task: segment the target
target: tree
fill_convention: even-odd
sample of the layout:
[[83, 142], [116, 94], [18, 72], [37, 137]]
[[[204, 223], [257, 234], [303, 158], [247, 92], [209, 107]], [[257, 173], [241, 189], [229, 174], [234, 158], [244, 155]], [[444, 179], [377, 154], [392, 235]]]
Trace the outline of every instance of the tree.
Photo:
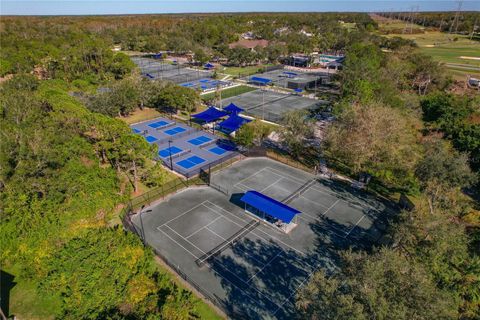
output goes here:
[[331, 276], [326, 276], [323, 271], [317, 272], [307, 285], [298, 293], [296, 304], [305, 319], [342, 319], [346, 318], [359, 319], [450, 319], [457, 316], [456, 303], [456, 298], [442, 290], [438, 289], [422, 265], [390, 249], [384, 248], [372, 254], [347, 252], [343, 257], [344, 265], [339, 271]]
[[177, 113], [179, 109], [190, 113], [196, 110], [197, 107], [200, 103], [200, 98], [198, 93], [192, 89], [172, 84], [168, 84], [153, 96], [151, 102], [153, 107], [157, 108], [158, 110], [173, 109]]
[[472, 173], [468, 164], [468, 158], [466, 154], [461, 154], [453, 149], [446, 143], [440, 140], [433, 138], [432, 140], [425, 143], [425, 156], [417, 165], [415, 172], [421, 183], [423, 189], [428, 198], [430, 211], [433, 214], [438, 201], [440, 205], [448, 200], [447, 194], [453, 190], [468, 186], [475, 182], [475, 175]]
[[391, 183], [406, 186], [411, 185], [414, 181], [413, 172], [414, 166], [419, 157], [419, 151], [416, 145], [416, 131], [413, 126], [414, 120], [401, 113], [398, 109], [390, 108], [378, 103], [370, 103], [366, 104], [356, 104], [344, 110], [336, 122], [331, 125], [326, 133], [325, 146], [326, 151], [332, 158], [340, 161], [350, 168], [352, 173], [368, 172], [386, 183]]
[[197, 64], [202, 65], [209, 61], [209, 56], [201, 49], [196, 49], [194, 52], [194, 58]]
[[293, 157], [298, 158], [301, 156], [305, 148], [305, 140], [312, 137], [314, 130], [313, 125], [314, 125], [312, 120], [308, 118], [308, 113], [303, 110], [298, 110], [285, 113], [281, 122], [282, 126], [280, 133], [282, 140], [288, 148]]
[[250, 147], [254, 145], [261, 145], [262, 143], [268, 136], [272, 131], [272, 127], [258, 120], [249, 123], [242, 126], [235, 134], [235, 142], [240, 145], [247, 147]]

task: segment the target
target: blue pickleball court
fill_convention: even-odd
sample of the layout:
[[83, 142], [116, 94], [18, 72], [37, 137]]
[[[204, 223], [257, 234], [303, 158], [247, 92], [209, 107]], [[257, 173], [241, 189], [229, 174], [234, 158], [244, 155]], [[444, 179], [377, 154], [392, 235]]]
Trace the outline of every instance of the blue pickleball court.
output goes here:
[[170, 148], [166, 148], [159, 151], [158, 154], [160, 157], [165, 158], [170, 156], [171, 154], [172, 156], [179, 153], [183, 151], [183, 150], [175, 146], [171, 146]]
[[145, 138], [148, 143], [152, 143], [158, 140], [156, 137], [152, 136], [148, 135], [150, 136], [146, 136]]
[[200, 145], [207, 142], [211, 141], [212, 139], [206, 136], [202, 136], [186, 141], [189, 143], [196, 146]]
[[197, 156], [192, 156], [188, 158], [177, 162], [175, 164], [185, 169], [189, 169], [202, 163], [206, 160]]
[[208, 149], [208, 151], [213, 153], [217, 155], [222, 155], [228, 151], [223, 148], [218, 146]]
[[186, 129], [182, 127], [175, 127], [164, 131], [165, 134], [172, 136], [182, 132], [186, 131]]
[[169, 124], [169, 122], [161, 120], [150, 124], [148, 124], [148, 126], [155, 129], [161, 127], [162, 127]]

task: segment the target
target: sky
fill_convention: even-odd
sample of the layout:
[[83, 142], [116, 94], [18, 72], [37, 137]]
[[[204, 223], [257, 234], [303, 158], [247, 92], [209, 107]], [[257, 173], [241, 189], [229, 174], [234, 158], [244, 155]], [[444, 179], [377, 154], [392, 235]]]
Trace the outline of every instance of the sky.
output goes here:
[[[52, 1], [36, 0], [0, 0], [0, 15], [82, 15], [105, 14], [136, 14], [157, 13], [232, 12], [320, 12], [337, 11], [352, 12], [411, 11], [412, 9], [420, 11], [455, 11], [459, 2], [454, 0], [444, 1], [432, 1], [426, 0], [408, 1], [398, 1], [388, 0], [380, 1], [342, 0], [333, 1], [315, 0], [306, 1], [298, 0], [265, 0], [261, 1], [249, 0], [238, 1], [212, 0], [203, 1], [197, 0], [182, 1], [178, 0], [130, 0], [126, 1], [106, 0], [56, 0]], [[462, 10], [469, 11], [480, 11], [480, 1], [463, 0]]]

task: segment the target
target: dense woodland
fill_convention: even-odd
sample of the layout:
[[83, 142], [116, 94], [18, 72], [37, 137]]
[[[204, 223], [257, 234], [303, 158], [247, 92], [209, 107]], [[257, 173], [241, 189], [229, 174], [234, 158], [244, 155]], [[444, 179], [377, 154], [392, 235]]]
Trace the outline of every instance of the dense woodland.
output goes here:
[[[371, 33], [377, 26], [366, 14], [240, 14], [231, 15], [5, 18], [1, 22], [0, 74], [6, 76], [0, 87], [0, 234], [0, 265], [15, 276], [18, 283], [27, 283], [35, 289], [29, 292], [39, 302], [38, 313], [64, 319], [143, 319], [147, 318], [186, 319], [205, 317], [199, 310], [199, 301], [189, 292], [175, 285], [168, 273], [154, 262], [153, 254], [136, 237], [123, 231], [116, 216], [123, 203], [136, 190], [138, 181], [150, 186], [158, 186], [168, 179], [166, 171], [152, 161], [155, 150], [116, 117], [146, 106], [161, 110], [191, 112], [199, 106], [200, 98], [195, 91], [162, 82], [152, 83], [140, 78], [126, 54], [112, 52], [113, 45], [120, 45], [122, 49], [148, 52], [161, 50], [188, 51], [210, 58], [235, 54], [226, 47], [243, 32], [253, 31], [260, 37], [271, 40], [271, 62], [284, 52], [307, 52], [314, 49], [346, 51], [345, 67], [336, 80], [342, 94], [332, 103], [337, 120], [331, 125], [321, 149], [304, 148], [312, 134], [312, 121], [301, 112], [286, 115], [279, 133], [292, 157], [302, 162], [307, 156], [326, 159], [328, 164], [343, 174], [355, 177], [364, 171], [372, 175], [372, 191], [394, 199], [400, 192], [410, 195], [416, 205], [414, 210], [402, 212], [389, 229], [390, 245], [368, 251], [345, 251], [337, 273], [318, 272], [297, 296], [297, 306], [303, 318], [322, 319], [478, 319], [480, 315], [480, 227], [478, 177], [480, 166], [480, 99], [478, 95], [453, 95], [449, 90], [451, 82], [441, 67], [430, 58], [416, 52], [412, 43], [398, 38], [386, 39]], [[263, 142], [272, 128], [256, 121], [242, 128], [235, 140], [246, 147]], [[298, 37], [298, 30], [315, 32], [314, 38]], [[357, 24], [353, 29], [345, 29], [339, 21]], [[285, 27], [286, 33], [274, 32]]]

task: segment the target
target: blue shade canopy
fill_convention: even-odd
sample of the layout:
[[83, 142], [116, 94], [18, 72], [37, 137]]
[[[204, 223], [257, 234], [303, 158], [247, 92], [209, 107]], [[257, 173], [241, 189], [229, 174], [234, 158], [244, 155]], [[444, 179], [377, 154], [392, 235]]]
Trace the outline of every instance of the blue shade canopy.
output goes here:
[[227, 115], [228, 113], [224, 111], [221, 111], [213, 107], [209, 107], [208, 109], [204, 111], [194, 115], [192, 115], [192, 117], [198, 120], [206, 122], [212, 122], [223, 117]]
[[232, 115], [228, 118], [220, 123], [219, 124], [220, 127], [228, 131], [232, 132], [238, 130], [242, 125], [246, 123], [251, 122], [251, 120], [243, 118], [235, 114], [233, 115]]
[[286, 223], [290, 223], [297, 214], [301, 213], [300, 211], [280, 202], [254, 190], [250, 190], [245, 193], [240, 200], [249, 205], [261, 211]]
[[204, 66], [204, 68], [210, 69], [215, 67], [214, 66], [214, 65], [210, 63], [206, 63]]
[[294, 92], [300, 93], [304, 90], [301, 90], [303, 89], [297, 88], [293, 90], [296, 91]]
[[258, 83], [264, 85], [268, 84], [272, 82], [272, 80], [267, 78], [255, 77], [256, 76], [252, 77], [251, 76], [250, 81], [253, 82]]
[[245, 110], [237, 106], [234, 103], [230, 103], [229, 105], [224, 108], [223, 109], [223, 110], [233, 114], [237, 114]]

